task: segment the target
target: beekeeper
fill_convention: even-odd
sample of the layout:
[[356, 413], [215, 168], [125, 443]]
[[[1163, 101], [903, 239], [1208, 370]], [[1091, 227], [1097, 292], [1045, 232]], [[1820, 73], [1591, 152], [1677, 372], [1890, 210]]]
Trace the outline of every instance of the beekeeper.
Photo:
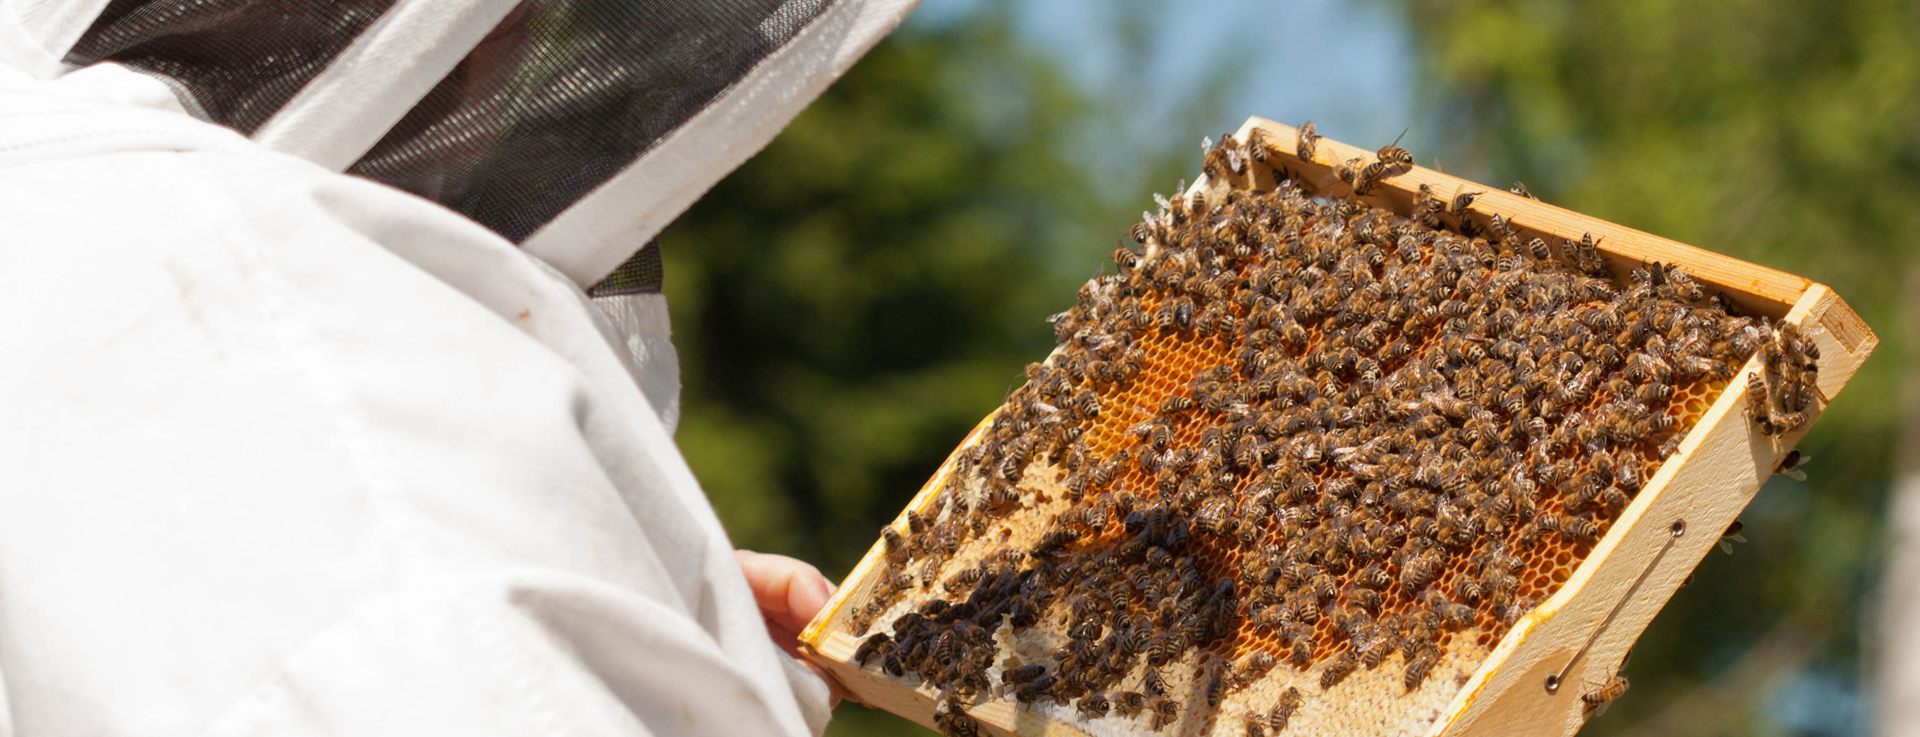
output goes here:
[[650, 237], [763, 144], [909, 12], [909, 0], [0, 0], [0, 627], [1, 735], [817, 735], [830, 708], [827, 683], [781, 651], [769, 634], [802, 624], [826, 597], [826, 580], [797, 561], [735, 552], [671, 440], [679, 385]]

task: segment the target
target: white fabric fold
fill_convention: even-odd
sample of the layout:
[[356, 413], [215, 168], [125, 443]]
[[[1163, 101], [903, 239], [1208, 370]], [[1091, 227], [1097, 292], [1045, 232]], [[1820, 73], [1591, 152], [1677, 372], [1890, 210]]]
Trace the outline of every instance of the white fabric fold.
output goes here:
[[679, 418], [681, 382], [676, 350], [671, 341], [671, 328], [666, 299], [662, 294], [617, 294], [594, 297], [593, 301], [608, 317], [620, 334], [633, 361], [640, 386], [670, 434], [675, 430]]

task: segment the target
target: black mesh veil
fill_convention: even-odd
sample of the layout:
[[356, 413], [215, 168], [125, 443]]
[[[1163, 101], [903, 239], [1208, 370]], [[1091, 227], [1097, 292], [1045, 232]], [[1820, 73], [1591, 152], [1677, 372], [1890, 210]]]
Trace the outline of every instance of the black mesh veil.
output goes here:
[[[918, 0], [90, 0], [104, 7], [63, 56], [73, 66], [110, 61], [172, 80], [195, 112], [276, 148], [432, 199], [528, 247], [582, 283], [597, 281], [709, 185], [755, 150], [912, 9]], [[565, 218], [559, 217], [598, 189], [600, 195]]]
[[250, 135], [328, 65], [351, 41], [395, 2], [391, 0], [113, 0], [66, 56], [65, 62], [79, 66], [107, 60], [172, 79], [183, 86], [210, 119]]
[[594, 297], [660, 293], [664, 280], [663, 261], [659, 244], [656, 240], [648, 243], [606, 277], [589, 289], [588, 293]]
[[529, 0], [508, 18], [350, 171], [420, 194], [461, 212], [518, 242], [608, 179], [729, 88], [824, 10], [828, 0]]
[[[524, 0], [349, 171], [434, 199], [518, 242], [605, 181], [717, 98], [819, 16], [833, 0]], [[112, 0], [65, 59], [76, 66], [108, 60], [174, 79], [211, 120], [250, 134], [278, 111], [396, 0]]]

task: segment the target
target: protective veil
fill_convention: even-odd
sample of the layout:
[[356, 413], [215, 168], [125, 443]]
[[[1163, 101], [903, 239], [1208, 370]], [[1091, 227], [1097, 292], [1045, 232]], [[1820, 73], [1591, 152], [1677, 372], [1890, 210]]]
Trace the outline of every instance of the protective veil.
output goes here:
[[678, 388], [654, 253], [640, 246], [777, 131], [904, 16], [916, 0], [0, 0], [0, 674], [6, 696], [0, 734], [803, 735], [825, 724], [825, 685], [772, 645], [717, 519], [670, 441]]

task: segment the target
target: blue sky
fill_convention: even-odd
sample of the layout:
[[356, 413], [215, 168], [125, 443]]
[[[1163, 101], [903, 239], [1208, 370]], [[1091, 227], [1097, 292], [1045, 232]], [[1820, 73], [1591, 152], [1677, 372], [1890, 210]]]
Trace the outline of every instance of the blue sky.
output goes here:
[[[1399, 18], [1376, 3], [1352, 0], [1209, 0], [1116, 2], [1112, 0], [1030, 0], [1015, 5], [1023, 34], [1039, 48], [1050, 49], [1081, 82], [1095, 86], [1111, 85], [1126, 67], [1113, 26], [1116, 8], [1145, 7], [1150, 23], [1150, 57], [1137, 62], [1146, 77], [1133, 92], [1150, 117], [1166, 114], [1184, 90], [1225, 65], [1238, 72], [1226, 104], [1227, 115], [1208, 129], [1231, 130], [1251, 114], [1291, 123], [1312, 119], [1323, 134], [1360, 146], [1381, 146], [1413, 124], [1413, 55], [1408, 34]], [[928, 0], [916, 14], [916, 22], [936, 22], [981, 5], [982, 0]], [[1414, 130], [1406, 142], [1418, 143], [1422, 137]]]

